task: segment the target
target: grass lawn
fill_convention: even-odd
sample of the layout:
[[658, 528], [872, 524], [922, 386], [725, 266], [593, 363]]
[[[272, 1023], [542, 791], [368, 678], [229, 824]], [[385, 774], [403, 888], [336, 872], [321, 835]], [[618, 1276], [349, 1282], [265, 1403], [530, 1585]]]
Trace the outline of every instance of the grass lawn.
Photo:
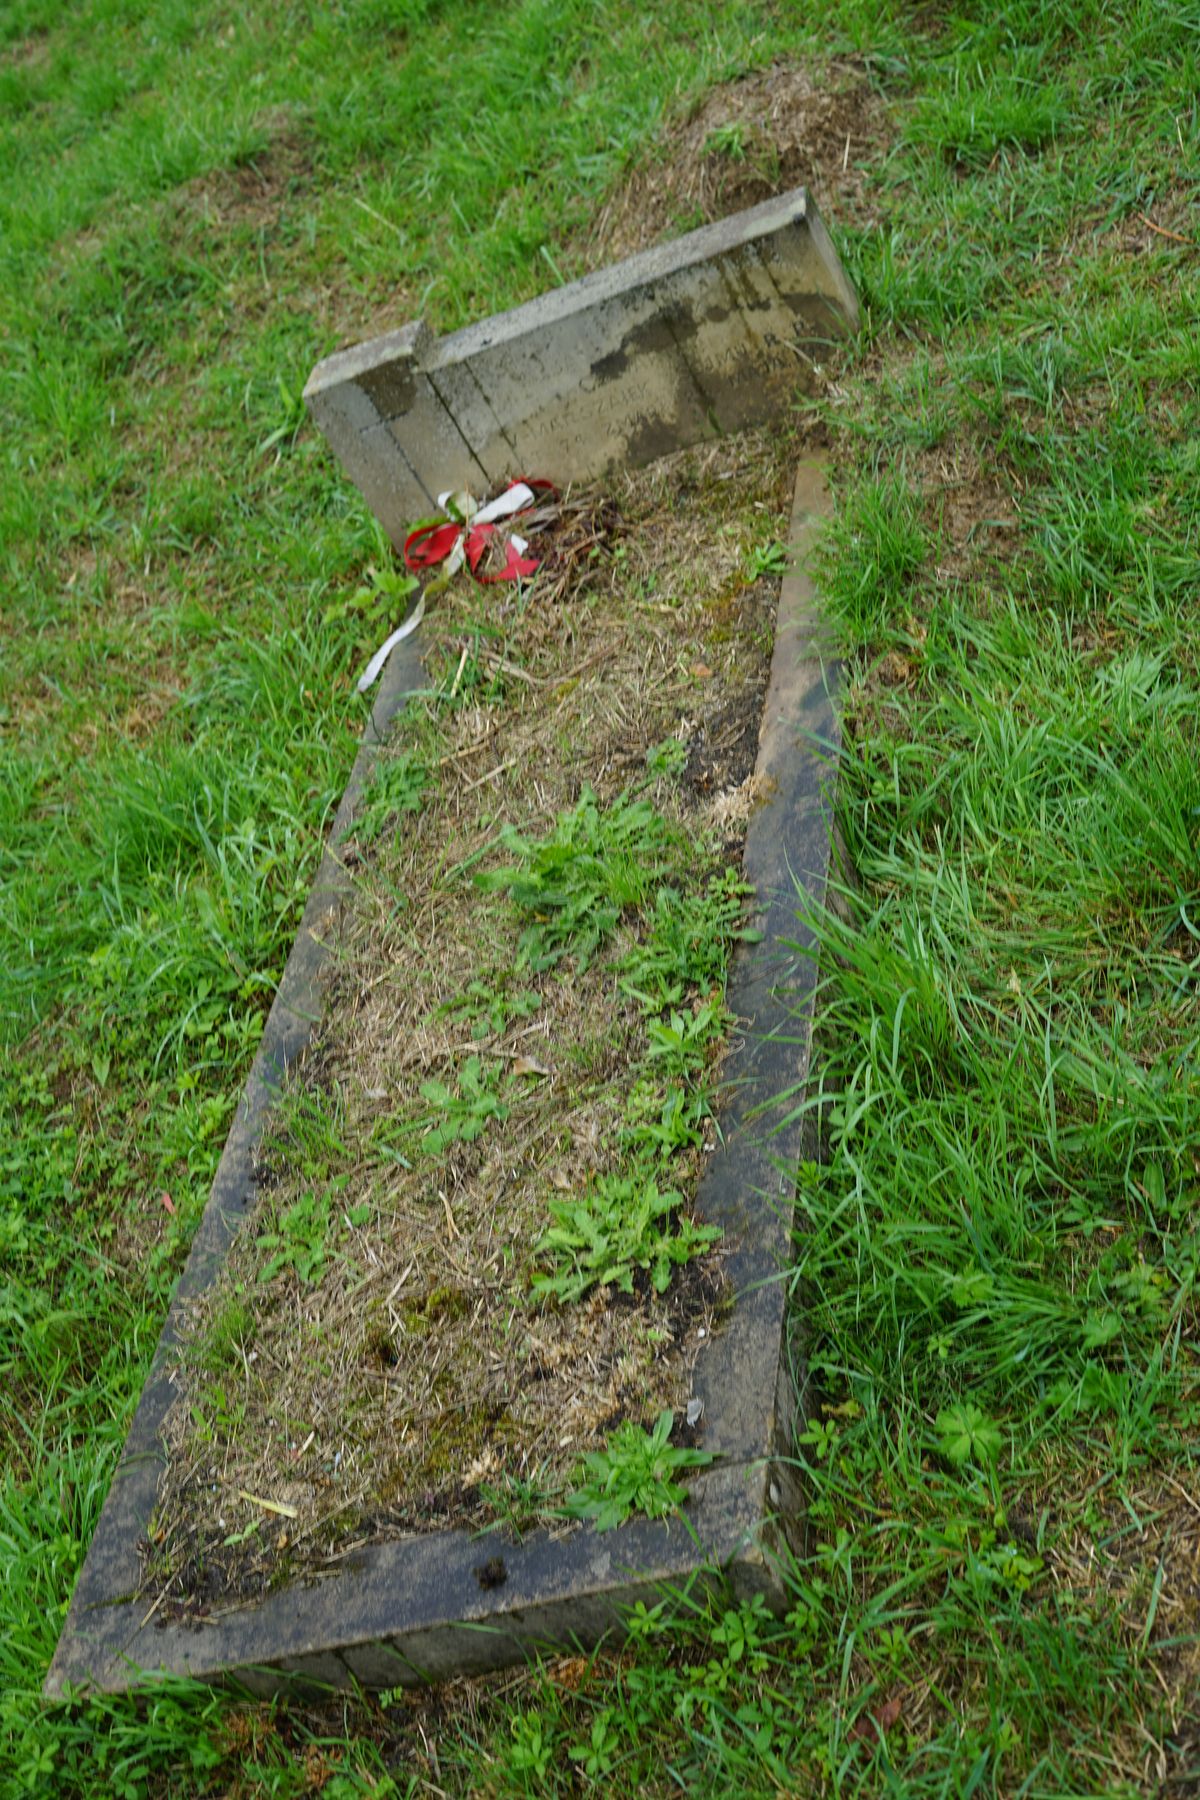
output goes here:
[[[566, 1793], [1187, 1795], [1200, 1783], [1200, 1379], [1196, 1352], [1200, 1177], [1200, 339], [1197, 335], [1200, 7], [1196, 0], [1034, 0], [919, 7], [892, 0], [683, 0], [666, 10], [622, 0], [361, 0], [236, 8], [209, 0], [10, 0], [0, 21], [0, 1390], [1, 1792], [65, 1795]], [[774, 58], [841, 85], [870, 132], [816, 158], [866, 325], [801, 423], [831, 442], [839, 501], [822, 580], [848, 654], [840, 801], [845, 903], [819, 924], [826, 948], [821, 1062], [829, 1155], [800, 1173], [794, 1285], [807, 1320], [809, 1426], [796, 1450], [810, 1496], [811, 1541], [785, 1622], [744, 1609], [639, 1614], [630, 1649], [419, 1696], [266, 1707], [174, 1684], [149, 1699], [44, 1712], [37, 1694], [364, 717], [352, 684], [372, 635], [339, 606], [382, 552], [369, 518], [304, 420], [298, 395], [312, 361], [339, 342], [423, 313], [439, 331], [515, 302], [605, 257], [605, 220], [631, 233], [630, 182], [658, 223], [690, 225], [709, 198], [804, 167], [742, 104]], [[744, 76], [702, 140], [677, 121], [713, 87]], [[673, 183], [654, 146], [698, 159], [711, 180]]]

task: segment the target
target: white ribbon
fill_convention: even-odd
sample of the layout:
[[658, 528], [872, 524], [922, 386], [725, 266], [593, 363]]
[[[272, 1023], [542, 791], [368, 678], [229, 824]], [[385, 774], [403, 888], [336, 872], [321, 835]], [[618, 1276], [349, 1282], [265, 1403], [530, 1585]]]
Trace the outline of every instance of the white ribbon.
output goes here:
[[389, 636], [372, 657], [357, 684], [359, 694], [367, 692], [377, 679], [395, 646], [414, 631], [420, 623], [424, 613], [424, 595], [421, 595], [409, 616], [401, 626]]
[[[473, 497], [464, 492], [448, 490], [438, 496], [438, 507], [449, 514], [451, 501], [457, 510], [468, 519], [446, 562], [445, 578], [452, 577], [461, 567], [465, 559], [465, 532], [472, 526], [491, 523], [512, 515], [534, 500], [534, 492], [525, 482], [513, 485], [495, 499], [476, 510]], [[357, 685], [357, 692], [365, 694], [378, 678], [394, 647], [417, 628], [424, 614], [424, 598], [422, 594], [410, 615], [400, 627], [390, 635], [371, 658]], [[528, 548], [527, 541], [513, 534], [510, 541], [522, 557]]]

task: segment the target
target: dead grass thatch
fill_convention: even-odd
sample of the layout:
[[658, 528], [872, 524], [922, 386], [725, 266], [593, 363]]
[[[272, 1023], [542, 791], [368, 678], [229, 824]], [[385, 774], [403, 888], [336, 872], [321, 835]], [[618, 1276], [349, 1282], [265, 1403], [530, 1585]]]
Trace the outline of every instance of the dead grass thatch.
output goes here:
[[[472, 878], [504, 861], [503, 827], [537, 838], [589, 786], [603, 804], [636, 787], [680, 833], [686, 878], [702, 884], [741, 854], [772, 634], [775, 582], [748, 577], [749, 549], [782, 535], [787, 452], [758, 435], [631, 476], [616, 494], [571, 496], [538, 541], [544, 568], [526, 592], [457, 582], [434, 603], [425, 633], [428, 692], [400, 720], [387, 756], [421, 758], [429, 780], [421, 809], [374, 821], [343, 851], [358, 877], [359, 905], [342, 941], [324, 1027], [281, 1108], [268, 1149], [265, 1194], [215, 1290], [197, 1307], [188, 1350], [179, 1366], [150, 1578], [193, 1600], [260, 1586], [291, 1566], [319, 1570], [368, 1537], [503, 1518], [516, 1497], [562, 1489], [582, 1452], [600, 1446], [618, 1423], [672, 1407], [682, 1426], [696, 1358], [718, 1323], [723, 1300], [719, 1253], [682, 1266], [661, 1295], [640, 1275], [629, 1294], [601, 1287], [572, 1306], [531, 1301], [530, 1277], [554, 1196], [579, 1193], [623, 1168], [621, 1128], [644, 1049], [644, 1018], [613, 972], [634, 925], [621, 925], [609, 953], [536, 972], [520, 966], [512, 909]], [[502, 1110], [427, 1154], [429, 1082]], [[314, 1255], [263, 1278], [287, 1221], [301, 1218]], [[708, 1144], [675, 1156], [669, 1182], [690, 1208]], [[674, 773], [651, 776], [646, 752], [674, 738]]]

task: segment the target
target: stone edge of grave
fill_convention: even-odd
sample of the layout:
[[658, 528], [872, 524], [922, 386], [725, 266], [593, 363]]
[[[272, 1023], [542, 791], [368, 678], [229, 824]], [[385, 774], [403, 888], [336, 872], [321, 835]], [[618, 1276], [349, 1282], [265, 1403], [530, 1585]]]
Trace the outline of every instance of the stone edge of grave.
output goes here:
[[603, 477], [614, 468], [638, 466], [668, 452], [764, 422], [785, 409], [799, 387], [811, 384], [826, 345], [858, 328], [858, 304], [819, 213], [805, 189], [800, 187], [546, 292], [516, 308], [436, 340], [421, 320], [327, 357], [315, 367], [304, 390], [317, 426], [399, 549], [411, 520], [431, 511], [441, 490], [492, 491], [510, 476], [552, 473], [560, 484]]
[[[337, 852], [391, 718], [420, 682], [419, 636], [398, 647], [373, 711], [203, 1216], [46, 1680], [48, 1698], [87, 1687], [117, 1692], [164, 1673], [231, 1682], [263, 1693], [309, 1685], [395, 1686], [502, 1666], [542, 1646], [590, 1647], [635, 1605], [693, 1585], [725, 1581], [740, 1598], [761, 1593], [776, 1610], [787, 1605], [786, 1567], [803, 1534], [802, 1496], [790, 1455], [801, 1388], [786, 1280], [796, 1159], [814, 1151], [811, 1119], [794, 1117], [781, 1131], [753, 1116], [758, 1105], [788, 1088], [799, 1099], [807, 1076], [817, 972], [812, 944], [796, 914], [797, 894], [818, 905], [825, 899], [832, 844], [832, 797], [820, 745], [837, 750], [833, 696], [837, 673], [805, 565], [818, 521], [829, 510], [823, 458], [799, 466], [791, 526], [792, 571], [783, 578], [770, 679], [762, 716], [758, 772], [765, 797], [750, 819], [743, 865], [759, 896], [760, 943], [738, 950], [729, 995], [734, 1012], [755, 1022], [731, 1052], [731, 1092], [722, 1119], [725, 1138], [705, 1177], [700, 1210], [724, 1224], [733, 1247], [726, 1263], [738, 1302], [697, 1367], [696, 1393], [705, 1403], [705, 1446], [721, 1459], [695, 1477], [685, 1514], [666, 1520], [635, 1519], [604, 1535], [587, 1526], [559, 1538], [541, 1530], [519, 1543], [447, 1530], [363, 1547], [330, 1576], [303, 1581], [204, 1621], [160, 1623], [154, 1601], [136, 1597], [142, 1544], [155, 1506], [161, 1455], [158, 1433], [172, 1394], [168, 1368], [185, 1301], [208, 1286], [255, 1196], [253, 1150], [272, 1096], [320, 1017], [324, 947], [351, 887]], [[493, 1586], [497, 1570], [482, 1567], [499, 1555], [505, 1579]]]

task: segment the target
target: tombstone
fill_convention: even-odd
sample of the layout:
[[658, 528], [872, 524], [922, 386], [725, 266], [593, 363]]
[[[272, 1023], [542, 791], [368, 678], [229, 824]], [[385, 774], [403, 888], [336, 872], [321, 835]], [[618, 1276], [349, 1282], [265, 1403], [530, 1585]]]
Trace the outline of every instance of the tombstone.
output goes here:
[[435, 511], [439, 492], [489, 493], [509, 477], [551, 472], [559, 485], [588, 480], [785, 414], [798, 389], [808, 388], [831, 343], [857, 329], [857, 305], [828, 234], [803, 188], [661, 245], [439, 340], [417, 322], [319, 362], [304, 391], [312, 416], [398, 549], [412, 521]]

